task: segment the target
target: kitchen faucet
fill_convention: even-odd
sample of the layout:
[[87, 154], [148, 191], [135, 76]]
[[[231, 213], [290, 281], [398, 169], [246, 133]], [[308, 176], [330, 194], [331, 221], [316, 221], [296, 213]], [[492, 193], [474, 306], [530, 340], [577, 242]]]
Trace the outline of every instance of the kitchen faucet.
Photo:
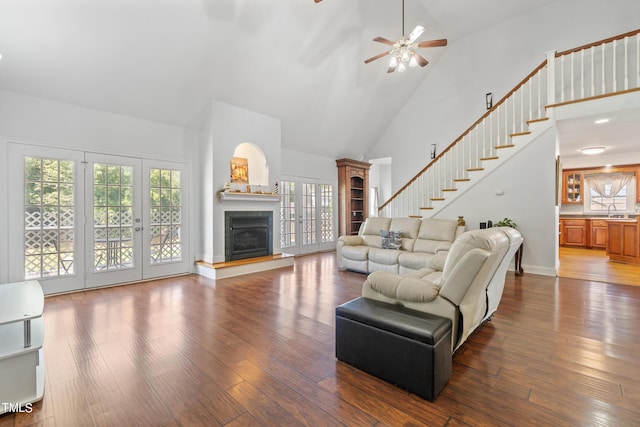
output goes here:
[[612, 206], [614, 209], [614, 211], [617, 211], [617, 209], [614, 203], [612, 203], [608, 206], [607, 211], [607, 213], [608, 217], [611, 217], [611, 213], [610, 213]]

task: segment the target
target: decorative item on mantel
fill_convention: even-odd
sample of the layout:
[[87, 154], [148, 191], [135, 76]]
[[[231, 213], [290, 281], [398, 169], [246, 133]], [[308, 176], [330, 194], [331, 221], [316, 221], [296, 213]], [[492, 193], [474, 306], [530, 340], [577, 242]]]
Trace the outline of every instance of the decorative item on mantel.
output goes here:
[[457, 223], [458, 226], [465, 226], [466, 224], [466, 222], [463, 216], [458, 216]]
[[280, 200], [280, 195], [272, 192], [270, 186], [241, 184], [234, 182], [227, 182], [222, 189], [218, 191], [219, 197], [221, 201], [227, 200], [244, 201], [259, 201], [257, 202], [265, 201], [272, 202]]

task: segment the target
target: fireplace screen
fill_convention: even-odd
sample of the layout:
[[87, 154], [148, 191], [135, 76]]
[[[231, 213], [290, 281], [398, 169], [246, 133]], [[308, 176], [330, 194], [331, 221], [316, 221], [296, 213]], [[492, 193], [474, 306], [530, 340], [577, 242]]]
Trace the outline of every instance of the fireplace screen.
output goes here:
[[272, 238], [273, 234], [272, 211], [226, 211], [225, 216], [225, 260], [228, 261], [244, 259], [263, 256], [272, 255]]

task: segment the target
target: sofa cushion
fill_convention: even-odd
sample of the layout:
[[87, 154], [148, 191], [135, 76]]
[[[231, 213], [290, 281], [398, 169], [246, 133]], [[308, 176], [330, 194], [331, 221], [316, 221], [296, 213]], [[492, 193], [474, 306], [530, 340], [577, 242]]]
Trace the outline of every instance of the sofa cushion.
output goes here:
[[412, 251], [415, 240], [418, 236], [418, 234], [421, 224], [421, 220], [417, 218], [392, 218], [389, 228], [389, 231], [397, 232], [401, 231], [401, 249], [408, 251]]
[[451, 246], [451, 242], [436, 240], [416, 239], [414, 244], [413, 251], [415, 253], [423, 252], [424, 253], [434, 254], [440, 251], [448, 251]]
[[380, 233], [382, 231], [388, 231], [391, 222], [391, 218], [375, 217], [368, 217], [366, 220], [361, 229], [359, 234], [362, 238], [367, 246], [381, 248], [382, 246], [382, 239]]
[[370, 248], [368, 256], [369, 256], [369, 260], [378, 264], [384, 264], [393, 265], [398, 264], [398, 259], [399, 255], [404, 252], [396, 250], [390, 249], [386, 249]]
[[418, 239], [427, 240], [431, 240], [453, 242], [456, 236], [456, 231], [458, 226], [456, 220], [444, 219], [428, 218], [422, 220], [418, 236]]
[[433, 270], [427, 269], [422, 269], [419, 274], [414, 273], [403, 275], [399, 275], [381, 271], [375, 272], [370, 274], [367, 279], [372, 289], [388, 297], [404, 301], [421, 302], [425, 302], [430, 301], [436, 298], [439, 292], [439, 286], [435, 283], [422, 276], [428, 276], [429, 272], [433, 272]]
[[365, 222], [361, 234], [364, 235], [375, 235], [379, 236], [380, 231], [384, 230], [388, 231], [391, 222], [391, 218], [377, 217], [368, 217]]
[[404, 267], [411, 270], [419, 270], [423, 268], [430, 267], [431, 259], [434, 255], [422, 252], [402, 252], [398, 259], [399, 264]]

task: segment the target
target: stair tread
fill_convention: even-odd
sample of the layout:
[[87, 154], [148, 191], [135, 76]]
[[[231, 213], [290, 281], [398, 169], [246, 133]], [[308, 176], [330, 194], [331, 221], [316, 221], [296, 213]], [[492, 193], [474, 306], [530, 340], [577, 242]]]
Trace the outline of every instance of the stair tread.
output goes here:
[[490, 157], [486, 157], [480, 158], [481, 161], [494, 160], [496, 160], [500, 158], [497, 156], [492, 156]]
[[503, 145], [495, 146], [496, 149], [500, 149], [509, 148], [515, 147], [515, 144], [506, 144], [508, 145]]

